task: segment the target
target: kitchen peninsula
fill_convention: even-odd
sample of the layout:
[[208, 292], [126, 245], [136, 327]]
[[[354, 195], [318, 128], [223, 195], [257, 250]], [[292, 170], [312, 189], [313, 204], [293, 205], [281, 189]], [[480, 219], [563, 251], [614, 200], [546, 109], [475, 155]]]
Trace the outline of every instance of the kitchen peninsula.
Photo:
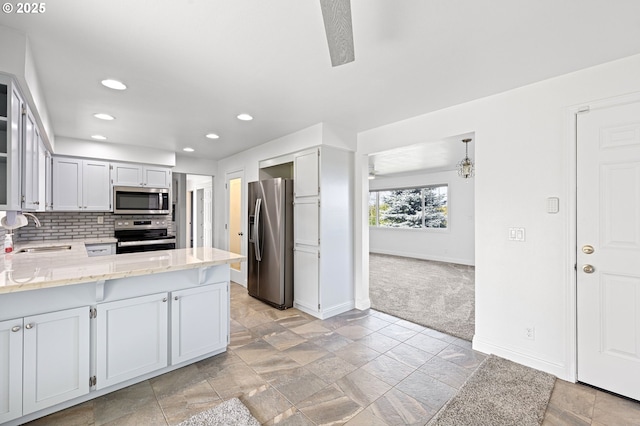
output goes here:
[[229, 263], [245, 260], [242, 256], [216, 249], [205, 247], [89, 257], [83, 242], [71, 241], [16, 247], [16, 252], [0, 257], [0, 424], [19, 424], [167, 372], [225, 351], [229, 334]]

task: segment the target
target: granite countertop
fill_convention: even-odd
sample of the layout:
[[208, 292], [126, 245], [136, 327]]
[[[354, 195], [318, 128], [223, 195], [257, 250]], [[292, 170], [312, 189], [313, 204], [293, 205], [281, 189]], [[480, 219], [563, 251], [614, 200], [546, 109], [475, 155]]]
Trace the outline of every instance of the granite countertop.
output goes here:
[[[243, 256], [218, 249], [206, 247], [168, 250], [92, 257], [87, 256], [85, 244], [116, 243], [115, 237], [85, 240], [61, 240], [23, 243], [15, 245], [13, 253], [0, 255], [0, 294], [98, 281], [220, 265], [246, 260]], [[26, 253], [17, 253], [21, 249], [27, 247], [59, 246], [70, 245], [70, 249], [62, 251]]]

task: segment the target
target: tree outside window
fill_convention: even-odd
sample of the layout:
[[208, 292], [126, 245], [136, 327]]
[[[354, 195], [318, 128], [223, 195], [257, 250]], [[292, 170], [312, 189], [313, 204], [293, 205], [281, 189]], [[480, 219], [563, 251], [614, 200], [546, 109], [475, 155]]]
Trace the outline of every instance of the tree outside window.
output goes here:
[[448, 209], [447, 205], [448, 185], [433, 186], [381, 191], [371, 191], [369, 195], [369, 225], [374, 226], [400, 228], [447, 228]]

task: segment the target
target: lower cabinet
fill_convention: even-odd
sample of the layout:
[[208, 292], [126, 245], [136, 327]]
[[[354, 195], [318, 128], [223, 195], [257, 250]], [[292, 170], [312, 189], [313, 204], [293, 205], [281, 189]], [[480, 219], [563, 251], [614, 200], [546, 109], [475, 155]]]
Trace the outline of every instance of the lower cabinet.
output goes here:
[[171, 309], [171, 363], [175, 364], [215, 351], [223, 349], [227, 346], [228, 314], [228, 304], [227, 283], [220, 283], [172, 292]]
[[[76, 399], [81, 401], [91, 398], [91, 389], [100, 390], [146, 375], [160, 374], [169, 370], [168, 366], [181, 364], [205, 355], [225, 351], [228, 341], [229, 317], [229, 285], [227, 281], [210, 284], [203, 284], [174, 291], [164, 291], [149, 295], [134, 294], [127, 298], [47, 313], [0, 321], [0, 423], [20, 424], [20, 418], [54, 406]], [[158, 284], [161, 280], [147, 281], [152, 285]]]
[[313, 247], [297, 246], [294, 251], [294, 284], [295, 306], [308, 312], [316, 312], [320, 311], [319, 286], [319, 250]]
[[21, 318], [0, 323], [0, 422], [8, 421], [28, 414], [89, 393], [89, 364], [90, 342], [89, 307], [83, 307]]
[[168, 293], [161, 293], [152, 295], [99, 304], [96, 311], [97, 330], [96, 389], [102, 389], [139, 376], [167, 366], [167, 343]]
[[227, 282], [180, 290], [105, 303], [97, 305], [96, 389], [102, 389], [130, 379], [216, 351], [225, 350], [227, 343], [228, 317], [228, 303]]
[[0, 424], [22, 416], [22, 397], [23, 345], [23, 319], [18, 319], [0, 322]]

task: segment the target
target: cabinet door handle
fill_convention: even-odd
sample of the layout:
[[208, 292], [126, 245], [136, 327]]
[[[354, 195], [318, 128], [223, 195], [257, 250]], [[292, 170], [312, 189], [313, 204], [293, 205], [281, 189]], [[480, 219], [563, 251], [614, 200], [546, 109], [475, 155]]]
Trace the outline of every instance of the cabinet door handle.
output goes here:
[[165, 299], [164, 297], [162, 301], [164, 302], [167, 302], [168, 299], [165, 297]]
[[30, 323], [26, 325], [25, 328], [28, 329], [32, 329], [35, 325], [34, 323]]
[[175, 296], [174, 299], [175, 300], [177, 301], [179, 299], [178, 296]]
[[14, 332], [18, 332], [21, 328], [20, 326], [15, 326], [11, 328], [11, 331]]

